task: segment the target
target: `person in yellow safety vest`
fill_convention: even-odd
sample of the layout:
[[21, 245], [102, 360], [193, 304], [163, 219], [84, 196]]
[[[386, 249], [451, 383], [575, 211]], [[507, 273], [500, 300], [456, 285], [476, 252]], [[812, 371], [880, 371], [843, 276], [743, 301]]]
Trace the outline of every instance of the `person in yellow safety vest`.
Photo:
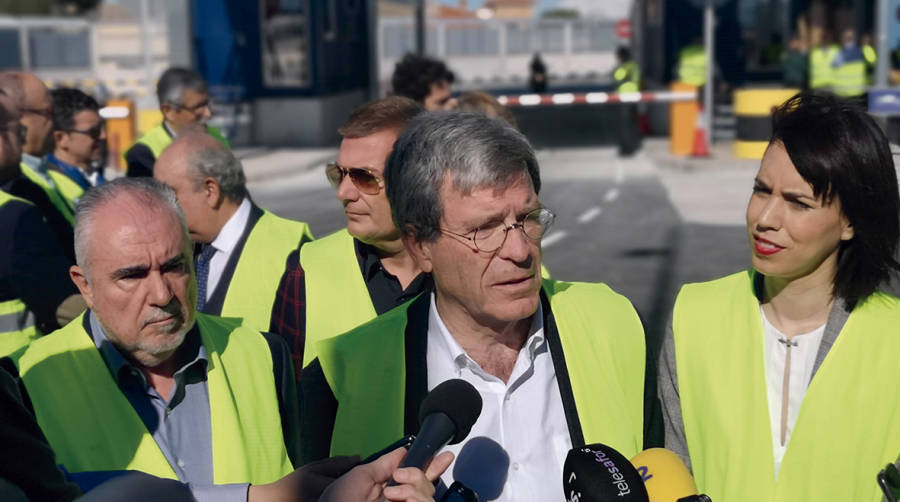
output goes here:
[[863, 50], [857, 42], [855, 30], [847, 28], [842, 33], [842, 46], [836, 55], [832, 64], [833, 68], [833, 92], [839, 96], [847, 98], [861, 97], [866, 91], [867, 77], [866, 59]]
[[22, 144], [22, 154], [18, 166], [2, 166], [7, 176], [0, 184], [0, 189], [30, 202], [40, 210], [61, 249], [70, 262], [75, 262], [73, 243], [73, 208], [60, 191], [50, 173], [45, 155], [51, 141], [49, 134], [52, 127], [49, 93], [43, 83], [33, 75], [16, 72], [2, 72], [0, 76], [0, 91], [8, 98], [14, 109], [24, 133]]
[[862, 37], [861, 42], [863, 57], [865, 61], [867, 81], [867, 86], [872, 86], [874, 83], [874, 77], [878, 56], [876, 51], [872, 44], [872, 35], [867, 33]]
[[249, 196], [241, 163], [227, 147], [198, 127], [180, 134], [162, 153], [155, 164], [154, 178], [170, 186], [174, 191], [184, 212], [191, 238], [200, 248], [196, 263], [199, 292], [197, 310], [203, 313], [241, 319], [244, 326], [261, 331], [269, 330], [272, 305], [287, 255], [313, 238], [307, 223], [282, 218], [257, 206]]
[[747, 209], [747, 232], [753, 268], [709, 282], [685, 285], [678, 295], [660, 359], [659, 390], [664, 411], [666, 446], [690, 463], [698, 490], [714, 499], [732, 502], [823, 500], [881, 501], [874, 475], [887, 464], [896, 462], [900, 448], [900, 394], [885, 391], [884, 383], [900, 380], [900, 337], [895, 336], [900, 317], [900, 299], [880, 289], [900, 266], [895, 257], [900, 236], [900, 196], [889, 144], [879, 125], [859, 107], [836, 97], [802, 93], [775, 110], [772, 139], [761, 162]]
[[191, 129], [197, 125], [204, 126], [210, 134], [230, 149], [230, 144], [218, 129], [205, 123], [212, 117], [210, 100], [205, 80], [198, 72], [187, 68], [173, 67], [168, 69], [160, 76], [156, 90], [163, 122], [144, 134], [126, 151], [125, 156], [127, 166], [126, 175], [130, 177], [152, 176], [154, 162], [173, 139], [184, 130]]
[[709, 60], [705, 50], [699, 39], [696, 38], [691, 44], [681, 49], [679, 53], [678, 60], [677, 76], [679, 81], [699, 88], [706, 84]]
[[7, 94], [0, 94], [0, 208], [0, 357], [5, 356], [43, 334], [48, 333], [79, 314], [84, 308], [84, 303], [68, 276], [68, 269], [72, 262], [62, 249], [38, 208], [29, 201], [13, 195], [25, 185], [30, 185], [32, 194], [45, 195], [42, 190], [21, 174], [20, 164], [23, 130], [17, 108]]
[[[640, 132], [638, 122], [638, 112], [636, 103], [629, 103], [623, 102], [618, 105], [620, 122], [618, 130], [618, 147], [620, 156], [630, 156], [640, 147]], [[618, 85], [616, 90], [620, 93], [640, 93], [641, 85], [640, 69], [636, 62], [632, 60], [629, 48], [624, 46], [619, 46], [616, 51], [618, 64], [613, 73], [613, 78]]]
[[[525, 137], [502, 122], [476, 114], [428, 113], [416, 116], [397, 140], [385, 171], [387, 193], [397, 226], [403, 229], [403, 244], [416, 262], [434, 278], [434, 289], [347, 333], [318, 342], [318, 359], [305, 368], [301, 382], [301, 400], [305, 405], [301, 436], [316, 441], [313, 449], [304, 443], [304, 460], [345, 452], [371, 453], [418, 427], [415, 411], [428, 391], [447, 379], [462, 378], [475, 386], [484, 401], [481, 412], [466, 440], [443, 450], [455, 452], [488, 439], [496, 443], [517, 463], [497, 500], [522, 502], [558, 500], [563, 463], [570, 448], [601, 441], [630, 458], [642, 448], [642, 418], [645, 345], [641, 322], [629, 301], [603, 284], [569, 283], [540, 279], [541, 240], [555, 219], [552, 212], [541, 205], [539, 165]], [[478, 469], [479, 458], [474, 454], [467, 459], [458, 456], [456, 469]]]
[[822, 34], [822, 40], [809, 51], [809, 88], [815, 90], [831, 90], [834, 83], [834, 63], [839, 51], [838, 46], [830, 42], [825, 38], [825, 34]]
[[[336, 160], [327, 166], [325, 174], [336, 189], [335, 196], [342, 204], [347, 222], [346, 228], [307, 244], [291, 253], [287, 260], [272, 310], [272, 321], [269, 331], [280, 334], [288, 339], [298, 363], [297, 372], [314, 359], [316, 342], [346, 332], [430, 289], [431, 280], [410, 257], [403, 246], [400, 232], [395, 226], [385, 192], [384, 165], [393, 148], [396, 137], [412, 118], [424, 111], [423, 107], [411, 99], [399, 96], [389, 96], [363, 104], [353, 111], [338, 131], [343, 136]], [[342, 305], [336, 312], [335, 305]]]

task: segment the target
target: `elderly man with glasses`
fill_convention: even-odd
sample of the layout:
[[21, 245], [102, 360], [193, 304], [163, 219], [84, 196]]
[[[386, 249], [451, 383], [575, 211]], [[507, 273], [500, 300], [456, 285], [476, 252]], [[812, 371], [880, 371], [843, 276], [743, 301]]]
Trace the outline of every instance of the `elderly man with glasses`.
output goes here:
[[66, 176], [54, 178], [63, 181], [57, 184], [65, 198], [73, 204], [91, 187], [101, 184], [105, 181], [102, 168], [106, 151], [106, 140], [105, 123], [99, 114], [100, 106], [94, 98], [77, 89], [59, 88], [51, 91], [53, 118], [53, 135], [54, 147], [52, 153], [47, 157], [49, 170]]
[[[405, 249], [422, 270], [432, 275], [434, 289], [348, 333], [318, 343], [318, 359], [306, 368], [301, 379], [301, 400], [304, 404], [301, 437], [330, 437], [317, 452], [305, 448], [306, 460], [343, 453], [367, 455], [418, 429], [417, 410], [428, 391], [447, 379], [465, 378], [482, 396], [483, 410], [468, 436], [476, 439], [468, 450], [502, 449], [509, 463], [498, 468], [495, 454], [459, 453], [457, 467], [467, 472], [498, 473], [502, 501], [564, 501], [559, 485], [566, 453], [573, 447], [598, 442], [610, 445], [629, 458], [642, 448], [642, 412], [645, 351], [642, 326], [630, 302], [603, 284], [569, 283], [540, 278], [541, 240], [554, 220], [554, 214], [540, 203], [540, 173], [534, 153], [524, 136], [500, 121], [462, 112], [437, 112], [416, 117], [397, 141], [384, 173], [387, 195]], [[469, 441], [445, 449], [460, 453]]]
[[[393, 223], [390, 205], [386, 196], [383, 175], [385, 163], [397, 137], [411, 119], [423, 111], [422, 107], [408, 98], [391, 96], [364, 104], [355, 110], [339, 130], [343, 137], [336, 161], [326, 167], [326, 175], [336, 190], [336, 196], [343, 207], [348, 227], [335, 233], [307, 244], [290, 255], [273, 307], [270, 331], [284, 336], [292, 346], [299, 376], [301, 368], [314, 359], [315, 342], [347, 331], [409, 300], [430, 287], [430, 279], [411, 258], [402, 245], [400, 232]], [[308, 438], [312, 443], [323, 438]]]
[[207, 133], [219, 140], [224, 146], [230, 148], [229, 143], [218, 129], [205, 123], [212, 117], [210, 100], [205, 80], [198, 72], [187, 68], [173, 67], [168, 69], [160, 76], [156, 90], [163, 121], [138, 139], [125, 155], [127, 166], [126, 175], [132, 177], [145, 176], [152, 177], [155, 161], [176, 136], [186, 131], [196, 129], [198, 125], [205, 128]]

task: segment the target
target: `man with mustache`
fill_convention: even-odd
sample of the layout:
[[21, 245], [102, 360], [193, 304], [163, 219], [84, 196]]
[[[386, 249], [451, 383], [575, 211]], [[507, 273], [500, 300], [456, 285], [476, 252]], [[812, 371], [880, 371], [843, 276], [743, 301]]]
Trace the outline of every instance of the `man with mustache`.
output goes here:
[[[497, 443], [509, 456], [509, 469], [500, 502], [564, 501], [558, 486], [568, 450], [588, 443], [603, 442], [630, 458], [642, 448], [642, 414], [645, 350], [642, 326], [631, 303], [605, 285], [541, 280], [541, 240], [556, 217], [540, 201], [541, 180], [535, 154], [523, 135], [503, 122], [470, 113], [434, 112], [416, 116], [396, 141], [384, 172], [387, 197], [405, 249], [424, 273], [430, 273], [435, 287], [431, 290], [349, 332], [317, 343], [318, 359], [304, 369], [300, 384], [303, 409], [302, 437], [327, 437], [323, 449], [302, 448], [313, 459], [344, 452], [371, 453], [418, 428], [417, 410], [427, 392], [448, 379], [461, 378], [472, 384], [482, 397], [483, 408], [468, 437], [485, 437]], [[474, 455], [464, 460], [468, 473], [489, 469], [482, 456]], [[465, 443], [446, 448], [458, 453]]]

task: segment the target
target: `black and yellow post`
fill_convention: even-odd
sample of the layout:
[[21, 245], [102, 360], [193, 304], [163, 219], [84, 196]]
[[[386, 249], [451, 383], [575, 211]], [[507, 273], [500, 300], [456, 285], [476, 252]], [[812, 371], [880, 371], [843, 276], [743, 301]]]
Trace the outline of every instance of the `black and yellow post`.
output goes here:
[[772, 110], [786, 101], [800, 90], [797, 89], [776, 88], [778, 89], [744, 89], [735, 91], [734, 98], [734, 111], [736, 118], [736, 136], [734, 146], [734, 155], [740, 158], [761, 159], [767, 146], [772, 132], [771, 119]]

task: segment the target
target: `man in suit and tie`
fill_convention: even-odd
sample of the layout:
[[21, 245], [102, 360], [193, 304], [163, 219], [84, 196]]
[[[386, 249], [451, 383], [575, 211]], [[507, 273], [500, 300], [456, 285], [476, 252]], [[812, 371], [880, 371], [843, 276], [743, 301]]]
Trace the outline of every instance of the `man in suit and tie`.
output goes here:
[[201, 248], [197, 254], [198, 310], [203, 313], [242, 318], [245, 326], [262, 331], [268, 330], [272, 306], [286, 257], [312, 236], [306, 223], [281, 218], [257, 206], [249, 196], [241, 163], [220, 141], [201, 130], [182, 133], [162, 152], [154, 167], [154, 178], [172, 187], [185, 214], [191, 238]]

